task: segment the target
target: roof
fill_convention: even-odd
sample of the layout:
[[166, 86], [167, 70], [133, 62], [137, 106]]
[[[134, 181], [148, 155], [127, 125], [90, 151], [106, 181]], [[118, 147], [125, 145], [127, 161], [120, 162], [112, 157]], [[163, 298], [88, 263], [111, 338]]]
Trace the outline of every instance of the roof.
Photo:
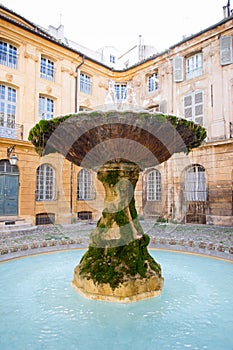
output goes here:
[[[233, 15], [229, 16], [218, 22], [206, 28], [195, 34], [190, 35], [177, 43], [171, 46], [167, 49], [159, 53], [157, 53], [129, 67], [122, 69], [117, 69], [111, 68], [107, 65], [97, 60], [96, 60], [82, 52], [76, 50], [60, 40], [56, 39], [54, 36], [50, 35], [48, 31], [40, 26], [28, 20], [22, 16], [7, 8], [0, 3], [0, 10], [2, 9], [11, 14], [18, 17], [22, 21], [17, 21], [12, 17], [8, 17], [2, 13], [0, 13], [0, 18], [1, 18], [24, 29], [44, 38], [61, 46], [73, 52], [77, 53], [81, 57], [85, 56], [89, 60], [98, 64], [106, 68], [117, 72], [126, 71], [131, 68], [139, 66], [143, 63], [154, 59], [157, 57], [161, 56], [165, 53], [176, 47], [181, 45], [186, 42], [207, 32], [212, 30], [217, 27], [233, 19]], [[67, 39], [66, 42], [70, 42]]]

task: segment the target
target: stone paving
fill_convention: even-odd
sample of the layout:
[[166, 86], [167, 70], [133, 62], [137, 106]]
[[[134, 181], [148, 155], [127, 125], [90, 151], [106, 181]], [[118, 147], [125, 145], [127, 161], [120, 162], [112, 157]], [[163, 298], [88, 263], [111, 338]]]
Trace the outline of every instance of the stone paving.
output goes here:
[[[151, 238], [149, 247], [153, 248], [175, 250], [208, 255], [226, 259], [233, 261], [233, 227], [222, 227], [206, 225], [191, 225], [164, 223], [156, 223], [155, 220], [142, 220], [141, 224], [144, 230]], [[82, 248], [84, 249], [88, 247], [89, 238], [90, 232], [96, 227], [96, 222], [78, 222], [77, 224], [67, 225], [55, 225], [37, 226], [30, 229], [24, 230], [0, 232], [0, 261], [3, 261], [22, 256], [50, 251], [58, 250]]]

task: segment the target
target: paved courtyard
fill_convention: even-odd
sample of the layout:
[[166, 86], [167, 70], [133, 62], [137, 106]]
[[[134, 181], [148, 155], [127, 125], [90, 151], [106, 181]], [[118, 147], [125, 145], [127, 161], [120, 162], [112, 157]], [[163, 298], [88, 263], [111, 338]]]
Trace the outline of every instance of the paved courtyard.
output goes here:
[[[141, 224], [144, 230], [151, 238], [149, 247], [153, 248], [175, 250], [208, 255], [228, 259], [233, 261], [233, 227], [223, 227], [204, 225], [191, 225], [163, 223], [156, 223], [155, 220], [142, 220]], [[22, 256], [50, 251], [66, 249], [87, 248], [88, 246], [90, 232], [95, 228], [97, 222], [80, 222], [70, 225], [54, 225], [38, 226], [23, 230], [11, 230], [0, 231], [0, 261], [6, 260]]]

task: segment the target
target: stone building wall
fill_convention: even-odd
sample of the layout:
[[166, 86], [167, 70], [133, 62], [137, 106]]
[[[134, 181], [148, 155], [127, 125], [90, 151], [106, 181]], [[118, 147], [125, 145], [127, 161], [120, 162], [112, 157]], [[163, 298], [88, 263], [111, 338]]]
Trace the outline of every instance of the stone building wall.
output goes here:
[[[0, 136], [0, 160], [7, 160], [6, 149], [14, 144], [18, 160], [19, 178], [20, 176], [18, 215], [34, 223], [38, 214], [54, 213], [55, 223], [65, 223], [74, 222], [78, 217], [78, 213], [91, 212], [94, 219], [98, 219], [103, 208], [104, 194], [102, 186], [93, 174], [95, 195], [91, 201], [77, 200], [77, 175], [80, 169], [54, 154], [50, 159], [40, 159], [27, 139], [29, 131], [38, 121], [39, 95], [54, 99], [54, 116], [69, 114], [82, 109], [91, 110], [105, 108], [110, 95], [109, 90], [112, 83], [127, 84], [127, 107], [161, 112], [185, 117], [184, 104], [185, 95], [203, 91], [203, 123], [207, 131], [207, 139], [203, 146], [191, 152], [188, 156], [182, 153], [174, 155], [170, 160], [155, 168], [161, 173], [161, 199], [157, 201], [147, 201], [147, 174], [151, 169], [146, 169], [141, 175], [136, 188], [136, 203], [139, 214], [147, 217], [162, 218], [179, 222], [187, 222], [187, 212], [193, 208], [205, 210], [200, 215], [189, 215], [189, 221], [205, 218], [199, 223], [206, 223], [224, 225], [232, 225], [233, 134], [232, 126], [233, 120], [233, 56], [230, 52], [231, 61], [221, 64], [221, 38], [232, 38], [233, 34], [232, 18], [228, 18], [199, 33], [188, 38], [164, 51], [122, 71], [115, 71], [87, 57], [42, 32], [31, 23], [1, 7], [0, 40], [17, 47], [18, 52], [17, 69], [1, 64], [0, 75], [0, 83], [17, 90], [17, 104], [16, 121], [18, 130], [16, 138]], [[184, 170], [195, 164], [204, 167], [206, 178], [206, 201], [200, 207], [199, 203], [187, 203], [184, 187]], [[36, 171], [39, 165], [48, 160], [55, 170], [56, 178], [56, 196], [52, 202], [35, 201], [36, 181]], [[190, 57], [199, 53], [202, 55], [202, 74], [187, 79], [185, 66]], [[40, 77], [40, 60], [42, 56], [52, 60], [55, 68], [54, 82]], [[91, 84], [91, 93], [80, 92], [80, 80], [81, 74], [89, 76]], [[155, 73], [157, 77], [159, 87], [149, 92], [148, 85], [149, 79]], [[182, 61], [179, 79], [174, 63], [178, 58]]]

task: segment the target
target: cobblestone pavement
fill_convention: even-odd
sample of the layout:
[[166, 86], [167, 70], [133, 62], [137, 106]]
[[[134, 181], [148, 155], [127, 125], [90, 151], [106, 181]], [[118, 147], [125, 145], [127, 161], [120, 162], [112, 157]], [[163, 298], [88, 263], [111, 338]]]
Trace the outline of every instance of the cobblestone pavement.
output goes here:
[[[204, 225], [164, 224], [158, 223], [152, 220], [142, 220], [141, 224], [144, 230], [151, 238], [149, 247], [153, 248], [175, 250], [208, 255], [228, 259], [233, 261], [233, 227], [223, 227]], [[44, 252], [58, 250], [80, 248], [86, 249], [88, 245], [90, 232], [95, 228], [97, 222], [78, 222], [80, 223], [69, 225], [55, 225], [37, 226], [27, 230], [21, 231], [11, 231], [0, 232], [0, 261], [6, 260], [22, 256]]]

